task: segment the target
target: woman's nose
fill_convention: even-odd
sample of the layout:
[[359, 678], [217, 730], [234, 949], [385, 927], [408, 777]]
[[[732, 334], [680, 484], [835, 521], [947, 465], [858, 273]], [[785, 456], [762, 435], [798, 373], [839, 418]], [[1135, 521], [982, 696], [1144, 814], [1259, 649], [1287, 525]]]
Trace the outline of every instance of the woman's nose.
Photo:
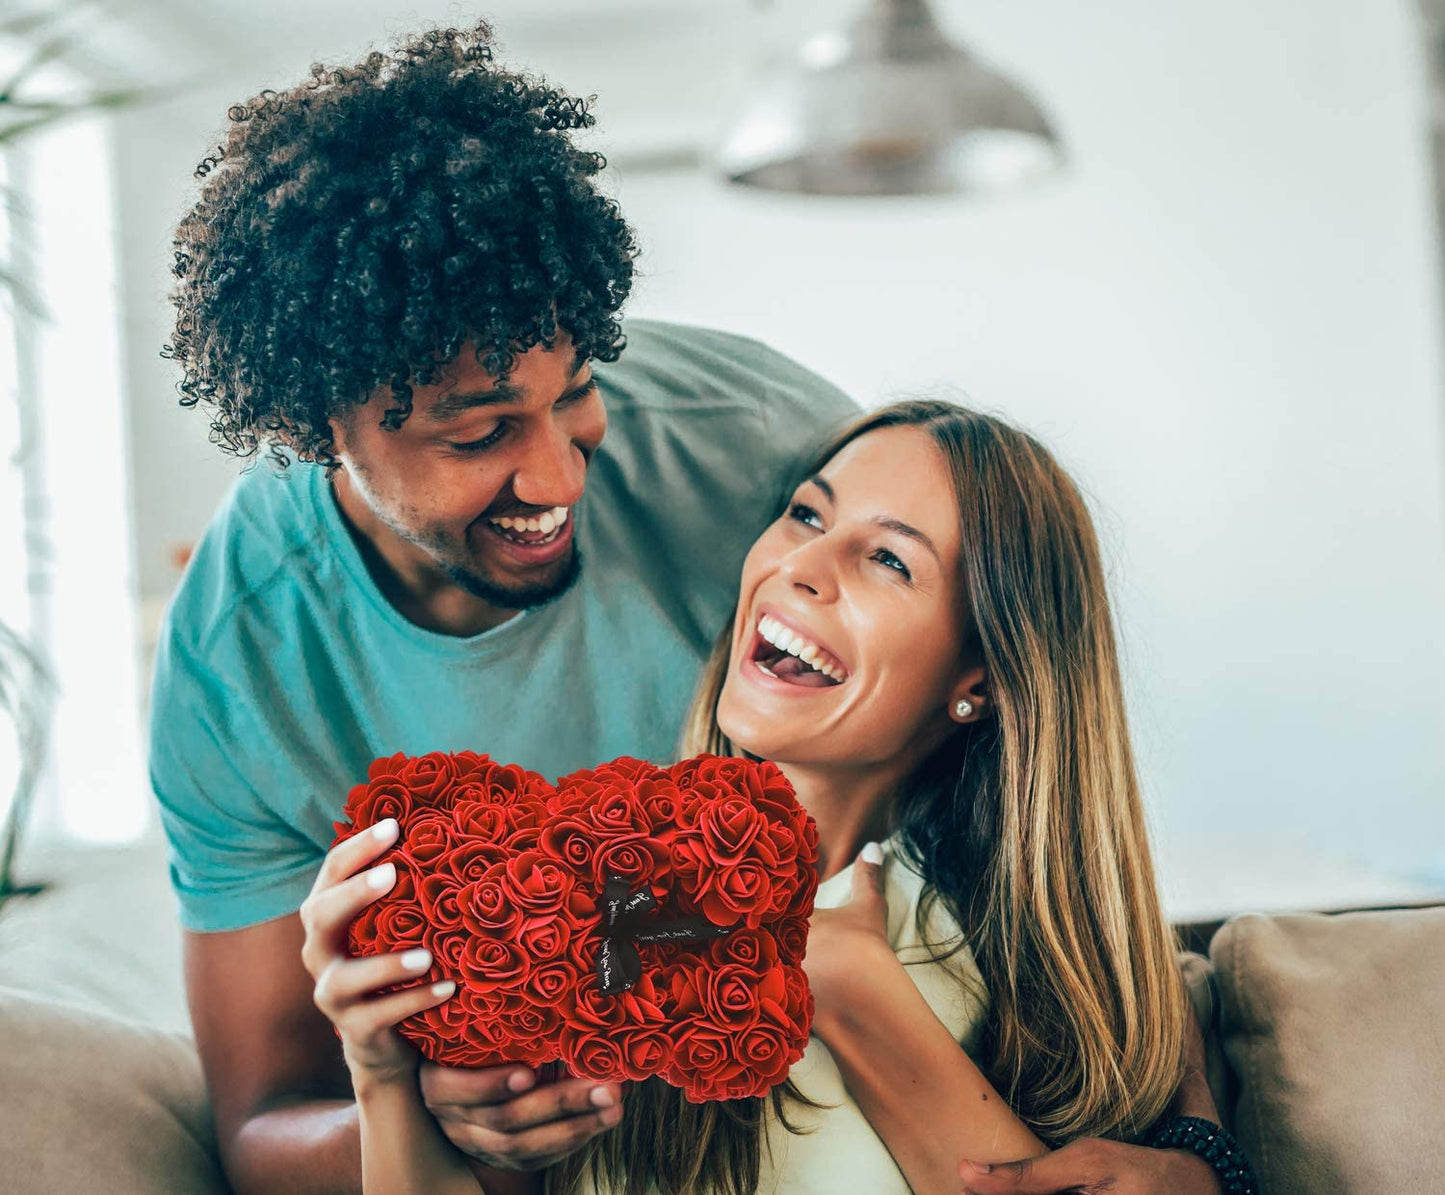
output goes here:
[[780, 571], [784, 579], [797, 588], [825, 600], [831, 600], [836, 594], [836, 566], [831, 547], [824, 542], [824, 538], [818, 538], [793, 549], [782, 561]]

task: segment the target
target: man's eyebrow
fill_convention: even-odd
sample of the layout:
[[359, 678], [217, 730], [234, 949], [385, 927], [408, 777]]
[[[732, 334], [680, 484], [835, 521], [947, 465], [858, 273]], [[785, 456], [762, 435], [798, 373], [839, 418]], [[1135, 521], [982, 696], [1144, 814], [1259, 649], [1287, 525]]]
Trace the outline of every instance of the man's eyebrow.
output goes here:
[[[426, 415], [430, 423], [445, 423], [453, 421], [469, 410], [487, 406], [518, 403], [522, 401], [522, 391], [508, 381], [499, 381], [492, 388], [481, 391], [451, 391], [438, 398]], [[585, 351], [579, 349], [574, 356], [572, 370], [573, 378], [582, 371], [589, 359]]]
[[439, 397], [427, 413], [428, 421], [434, 423], [446, 423], [454, 420], [467, 411], [480, 407], [521, 402], [522, 396], [520, 389], [509, 382], [502, 381], [486, 391], [450, 391]]
[[[892, 516], [880, 515], [874, 517], [871, 521], [881, 527], [918, 542], [934, 555], [935, 559], [941, 561], [939, 554], [932, 540], [922, 531]], [[822, 490], [832, 504], [836, 504], [836, 494], [831, 484], [818, 474], [808, 479], [810, 483]]]

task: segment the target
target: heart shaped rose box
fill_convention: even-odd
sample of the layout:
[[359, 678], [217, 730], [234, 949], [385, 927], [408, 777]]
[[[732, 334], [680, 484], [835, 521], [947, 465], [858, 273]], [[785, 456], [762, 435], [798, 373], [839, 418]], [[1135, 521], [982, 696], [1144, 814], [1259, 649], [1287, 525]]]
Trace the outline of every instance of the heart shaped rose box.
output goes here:
[[383, 857], [397, 865], [397, 883], [359, 915], [349, 930], [352, 955], [372, 955], [425, 946], [434, 958], [428, 981], [454, 979], [456, 995], [397, 1027], [427, 1058], [439, 1064], [478, 1067], [519, 1061], [533, 1067], [560, 1059], [577, 1076], [599, 1081], [639, 1080], [656, 1074], [696, 1102], [764, 1095], [783, 1080], [806, 1048], [814, 1007], [802, 964], [817, 882], [817, 829], [775, 764], [705, 755], [665, 768], [626, 757], [549, 782], [537, 773], [464, 751], [378, 759], [350, 794], [337, 842], [392, 816], [401, 824], [398, 842]]

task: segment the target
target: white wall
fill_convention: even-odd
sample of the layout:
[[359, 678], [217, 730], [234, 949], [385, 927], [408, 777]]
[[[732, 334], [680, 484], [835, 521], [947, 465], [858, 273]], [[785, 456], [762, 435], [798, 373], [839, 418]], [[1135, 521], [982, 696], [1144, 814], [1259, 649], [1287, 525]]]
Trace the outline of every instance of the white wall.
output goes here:
[[171, 282], [171, 236], [192, 195], [192, 173], [207, 148], [217, 143], [216, 133], [227, 107], [243, 95], [234, 88], [188, 89], [177, 98], [120, 115], [114, 122], [117, 189], [121, 197], [120, 255], [131, 459], [135, 473], [133, 483], [138, 568], [142, 598], [154, 605], [168, 595], [180, 573], [171, 556], [194, 542], [240, 465], [208, 442], [209, 417], [200, 410], [183, 410], [178, 404], [178, 370], [159, 355], [173, 327], [173, 311], [167, 300]]
[[[1387, 897], [1433, 874], [1445, 888], [1445, 441], [1439, 337], [1441, 318], [1427, 153], [1423, 55], [1409, 4], [1374, 1], [1116, 0], [1106, 6], [959, 0], [939, 8], [979, 51], [1020, 73], [1051, 109], [1073, 156], [1070, 174], [1034, 194], [992, 203], [793, 201], [729, 192], [695, 175], [620, 176], [615, 185], [647, 251], [632, 311], [734, 328], [772, 341], [868, 401], [943, 384], [1044, 434], [1093, 494], [1111, 555], [1145, 778], [1173, 907], [1179, 912]], [[227, 104], [251, 88], [291, 77], [249, 68], [214, 90], [121, 122], [139, 560], [146, 593], [158, 596], [171, 584], [167, 549], [196, 535], [233, 469], [205, 442], [202, 416], [173, 409], [172, 375], [152, 354], [165, 335], [165, 246], [191, 171]], [[623, 136], [646, 137], [646, 105], [665, 93], [639, 61], [537, 37], [528, 56], [563, 84], [613, 104]], [[703, 121], [697, 81], [659, 122]], [[721, 59], [748, 43], [734, 12], [712, 48]]]

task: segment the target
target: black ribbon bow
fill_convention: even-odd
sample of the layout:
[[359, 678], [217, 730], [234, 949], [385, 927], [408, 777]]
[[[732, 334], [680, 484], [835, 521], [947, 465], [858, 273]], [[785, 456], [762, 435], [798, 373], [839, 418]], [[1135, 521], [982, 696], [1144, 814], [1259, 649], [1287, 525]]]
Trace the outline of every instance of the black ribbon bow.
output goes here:
[[641, 942], [676, 941], [700, 942], [730, 934], [735, 927], [717, 925], [701, 917], [686, 917], [667, 920], [644, 918], [658, 906], [647, 885], [629, 894], [627, 880], [614, 874], [608, 878], [603, 891], [604, 915], [604, 939], [596, 961], [596, 971], [601, 993], [618, 996], [630, 989], [641, 978], [641, 956], [635, 944]]

